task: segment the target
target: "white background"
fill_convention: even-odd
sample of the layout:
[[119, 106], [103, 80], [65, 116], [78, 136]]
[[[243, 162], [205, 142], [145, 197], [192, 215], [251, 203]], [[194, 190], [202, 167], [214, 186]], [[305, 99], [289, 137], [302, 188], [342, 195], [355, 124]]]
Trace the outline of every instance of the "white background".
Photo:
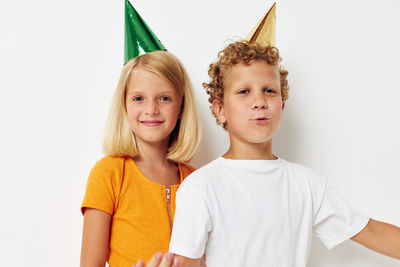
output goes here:
[[[0, 176], [0, 250], [1, 266], [79, 266], [82, 219], [79, 208], [84, 192], [87, 175], [95, 162], [102, 156], [101, 147], [104, 126], [110, 102], [123, 62], [123, 1], [87, 0], [52, 1], [48, 0], [22, 1], [0, 0]], [[291, 89], [280, 129], [274, 140], [274, 152], [283, 158], [306, 165], [328, 177], [350, 203], [376, 219], [400, 225], [399, 124], [400, 102], [400, 30], [400, 4], [397, 0], [309, 1], [278, 1], [277, 18], [277, 43], [289, 73]], [[245, 37], [273, 2], [264, 0], [238, 1], [136, 0], [133, 4], [167, 48], [184, 62], [192, 79], [204, 127], [204, 142], [192, 165], [199, 167], [226, 151], [228, 145], [227, 134], [216, 125], [210, 114], [206, 95], [200, 84], [208, 80], [207, 71], [208, 65], [231, 38]], [[318, 239], [313, 241], [309, 265], [313, 267], [362, 266], [400, 266], [398, 261], [379, 255], [349, 241], [329, 252]]]

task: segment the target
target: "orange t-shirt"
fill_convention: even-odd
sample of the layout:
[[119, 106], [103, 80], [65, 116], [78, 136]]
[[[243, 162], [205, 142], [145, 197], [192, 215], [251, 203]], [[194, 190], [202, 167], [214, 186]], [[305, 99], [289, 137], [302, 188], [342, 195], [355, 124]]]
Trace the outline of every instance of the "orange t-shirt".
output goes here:
[[[110, 267], [120, 267], [131, 266], [142, 258], [147, 263], [156, 251], [168, 252], [172, 224], [175, 210], [175, 196], [179, 185], [166, 186], [153, 182], [144, 176], [138, 168], [133, 159], [129, 157], [116, 157], [106, 156], [97, 162], [90, 173], [87, 183], [86, 193], [81, 208], [83, 214], [85, 208], [94, 208], [108, 213], [112, 215], [110, 234], [110, 251], [108, 262]], [[178, 163], [181, 181], [195, 169], [187, 164]], [[166, 197], [170, 198], [169, 204]]]

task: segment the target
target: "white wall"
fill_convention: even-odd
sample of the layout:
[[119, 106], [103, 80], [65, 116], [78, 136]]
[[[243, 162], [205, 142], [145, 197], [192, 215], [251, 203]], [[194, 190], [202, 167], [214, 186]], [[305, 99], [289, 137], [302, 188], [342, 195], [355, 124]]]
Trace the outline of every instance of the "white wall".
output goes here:
[[[111, 97], [116, 86], [123, 59], [123, 1], [88, 0], [52, 1], [48, 0], [26, 1], [0, 0], [0, 114], [1, 118], [0, 145], [0, 208], [0, 253], [2, 266], [78, 266], [79, 260], [82, 219], [79, 210], [89, 169], [101, 156], [101, 139]], [[311, 167], [329, 178], [349, 202], [374, 218], [400, 225], [399, 167], [400, 135], [399, 116], [400, 82], [400, 31], [399, 2], [395, 0], [311, 1], [282, 0], [278, 2], [277, 31], [277, 43], [284, 59], [283, 63], [290, 72], [289, 79], [291, 90], [281, 127], [274, 141], [274, 152], [282, 157]], [[200, 84], [206, 80], [208, 66], [228, 39], [245, 36], [272, 3], [264, 0], [240, 1], [136, 0], [134, 5], [165, 45], [183, 61], [191, 75], [204, 125], [204, 142], [193, 164], [198, 167], [212, 160], [228, 148], [227, 136], [215, 123], [209, 112], [207, 97]], [[312, 248], [309, 266], [316, 267], [349, 266], [353, 267], [398, 266], [399, 262], [369, 251], [349, 241], [329, 252], [316, 239]]]

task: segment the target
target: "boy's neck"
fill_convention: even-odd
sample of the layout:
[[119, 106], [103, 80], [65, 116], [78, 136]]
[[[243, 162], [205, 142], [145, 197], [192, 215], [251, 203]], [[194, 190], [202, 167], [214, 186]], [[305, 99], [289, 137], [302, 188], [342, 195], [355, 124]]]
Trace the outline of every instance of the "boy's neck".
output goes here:
[[223, 156], [224, 158], [231, 159], [238, 159], [261, 160], [273, 160], [278, 158], [272, 154], [272, 140], [265, 143], [259, 144], [252, 144], [239, 142], [231, 140], [230, 146], [227, 152]]

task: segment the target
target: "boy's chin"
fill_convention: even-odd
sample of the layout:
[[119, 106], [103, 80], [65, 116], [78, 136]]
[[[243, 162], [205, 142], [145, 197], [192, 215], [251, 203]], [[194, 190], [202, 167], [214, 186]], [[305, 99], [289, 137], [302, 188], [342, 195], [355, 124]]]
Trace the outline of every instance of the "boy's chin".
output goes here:
[[268, 135], [267, 137], [266, 135], [260, 136], [254, 135], [251, 135], [247, 136], [234, 136], [233, 138], [229, 138], [231, 139], [231, 143], [233, 142], [238, 143], [242, 143], [243, 145], [248, 144], [249, 146], [256, 145], [267, 145], [271, 143], [272, 141], [272, 136]]
[[259, 145], [267, 145], [272, 143], [272, 137], [268, 138], [260, 139], [253, 139], [248, 141], [248, 143]]

